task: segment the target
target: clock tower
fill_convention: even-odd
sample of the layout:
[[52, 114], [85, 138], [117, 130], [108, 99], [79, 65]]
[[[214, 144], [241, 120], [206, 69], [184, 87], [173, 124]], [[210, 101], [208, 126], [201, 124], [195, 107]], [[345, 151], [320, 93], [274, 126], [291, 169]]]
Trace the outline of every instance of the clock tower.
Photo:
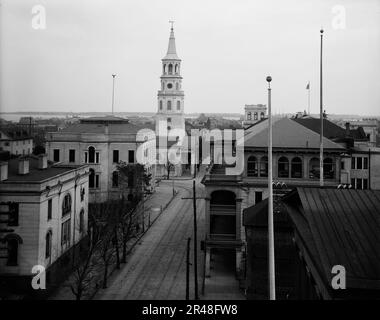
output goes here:
[[177, 55], [173, 25], [173, 21], [172, 23], [167, 53], [162, 60], [162, 74], [160, 78], [161, 82], [161, 87], [158, 93], [158, 103], [156, 117], [156, 135], [158, 136], [164, 134], [159, 129], [160, 121], [162, 129], [162, 123], [166, 121], [168, 130], [175, 129], [180, 129], [185, 130], [184, 109], [184, 93], [182, 89], [181, 61]]

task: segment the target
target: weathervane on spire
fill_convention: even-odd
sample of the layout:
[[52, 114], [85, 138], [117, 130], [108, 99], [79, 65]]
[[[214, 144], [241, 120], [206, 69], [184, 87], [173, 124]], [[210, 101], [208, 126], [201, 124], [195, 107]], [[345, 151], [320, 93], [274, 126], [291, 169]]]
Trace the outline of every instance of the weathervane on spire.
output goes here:
[[171, 30], [173, 30], [173, 26], [175, 21], [170, 20], [169, 22], [171, 25]]

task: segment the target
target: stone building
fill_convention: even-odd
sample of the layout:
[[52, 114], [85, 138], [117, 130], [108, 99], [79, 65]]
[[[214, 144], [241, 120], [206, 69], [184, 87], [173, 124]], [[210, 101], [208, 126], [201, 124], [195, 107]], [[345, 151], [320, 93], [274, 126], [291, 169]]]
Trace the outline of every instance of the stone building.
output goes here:
[[90, 192], [89, 202], [101, 202], [119, 197], [119, 183], [116, 168], [117, 164], [121, 161], [131, 164], [137, 163], [137, 152], [144, 152], [144, 157], [150, 159], [149, 163], [146, 163], [146, 170], [154, 176], [154, 162], [156, 154], [154, 131], [144, 125], [138, 125], [131, 123], [126, 119], [112, 116], [84, 118], [78, 123], [72, 125], [60, 131], [47, 134], [46, 140], [46, 149], [50, 160], [67, 164], [87, 164], [90, 168], [89, 184]]
[[[253, 205], [268, 197], [268, 160], [267, 155], [268, 119], [255, 124], [245, 131], [244, 142], [244, 169], [239, 175], [226, 175], [227, 165], [212, 165], [202, 181], [206, 188], [206, 237], [205, 241], [206, 255], [206, 274], [210, 276], [211, 258], [214, 249], [221, 247], [236, 251], [236, 270], [239, 275], [243, 269], [241, 263], [245, 247], [245, 231], [242, 225], [242, 213], [244, 209]], [[273, 128], [273, 183], [285, 192], [297, 186], [319, 186], [319, 135], [313, 131], [288, 118], [274, 119]], [[341, 155], [347, 150], [342, 146], [324, 137], [324, 182], [325, 186], [337, 187], [340, 183], [341, 177]]]
[[266, 105], [260, 104], [256, 104], [258, 105], [245, 105], [245, 111], [243, 123], [242, 123], [244, 128], [246, 128], [256, 123], [261, 120], [265, 119], [267, 116], [267, 109]]
[[89, 171], [86, 165], [64, 164], [53, 164], [47, 161], [46, 155], [16, 158], [1, 163], [0, 204], [0, 293], [24, 293], [32, 291], [31, 283], [33, 267], [39, 265], [45, 268], [47, 290], [52, 285], [60, 281], [65, 275], [65, 270], [71, 266], [70, 262], [79, 246], [87, 234], [88, 206], [88, 181]]

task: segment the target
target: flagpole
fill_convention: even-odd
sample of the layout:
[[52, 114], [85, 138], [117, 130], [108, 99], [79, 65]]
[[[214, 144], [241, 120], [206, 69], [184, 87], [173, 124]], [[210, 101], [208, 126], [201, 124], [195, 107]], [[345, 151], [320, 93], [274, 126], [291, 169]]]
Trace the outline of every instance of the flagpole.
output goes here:
[[308, 83], [308, 114], [310, 117], [310, 80]]
[[114, 114], [114, 98], [115, 84], [115, 80], [116, 74], [112, 74], [113, 80], [112, 96], [112, 114]]
[[268, 249], [269, 283], [269, 296], [270, 300], [276, 300], [275, 291], [275, 268], [274, 245], [274, 234], [273, 211], [273, 200], [272, 169], [272, 126], [271, 103], [271, 92], [270, 83], [272, 79], [269, 75], [266, 79], [268, 83], [268, 191], [269, 195], [268, 204]]
[[324, 183], [324, 179], [323, 166], [323, 80], [323, 73], [322, 62], [323, 42], [323, 29], [321, 29], [320, 32], [320, 187], [323, 187]]

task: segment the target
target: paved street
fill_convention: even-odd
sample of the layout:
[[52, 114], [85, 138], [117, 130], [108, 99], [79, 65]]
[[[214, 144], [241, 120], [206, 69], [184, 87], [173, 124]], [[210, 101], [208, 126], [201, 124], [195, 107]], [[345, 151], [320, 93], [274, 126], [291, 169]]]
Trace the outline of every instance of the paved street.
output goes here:
[[[99, 292], [94, 299], [185, 299], [186, 285], [186, 252], [187, 238], [193, 236], [193, 212], [192, 199], [183, 200], [180, 198], [192, 196], [192, 180], [177, 180], [174, 187], [179, 191], [176, 197], [148, 231], [130, 255], [126, 265], [120, 271], [116, 271], [110, 278], [108, 288]], [[198, 244], [204, 237], [204, 200], [199, 199], [197, 203], [198, 231]], [[201, 292], [203, 271], [203, 252], [198, 250], [199, 293]], [[191, 266], [190, 285], [190, 298], [194, 298], [194, 283], [193, 270]], [[197, 196], [203, 196], [202, 187], [197, 185]], [[191, 242], [191, 252], [193, 248], [193, 242]], [[191, 253], [191, 260], [193, 262], [193, 257]]]

